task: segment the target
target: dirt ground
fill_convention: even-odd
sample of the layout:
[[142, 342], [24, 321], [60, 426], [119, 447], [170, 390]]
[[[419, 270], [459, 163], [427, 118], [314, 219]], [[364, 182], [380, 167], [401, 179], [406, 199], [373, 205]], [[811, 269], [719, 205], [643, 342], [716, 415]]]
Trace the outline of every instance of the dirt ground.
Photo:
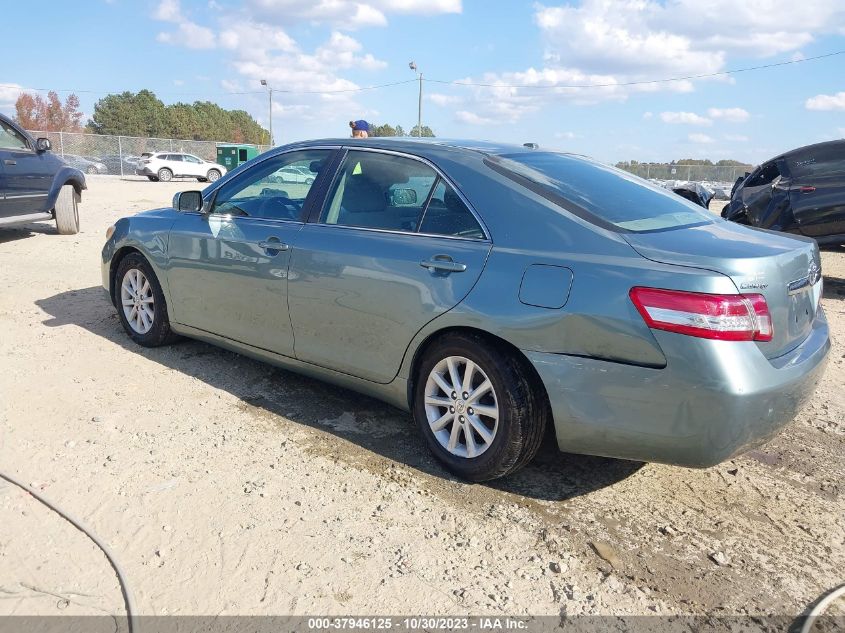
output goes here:
[[[0, 470], [33, 486], [93, 529], [114, 551], [142, 614], [716, 614], [796, 615], [845, 576], [845, 503], [843, 493], [845, 434], [845, 249], [824, 251], [825, 305], [834, 344], [822, 386], [793, 423], [768, 445], [714, 468], [695, 470], [558, 453], [550, 436], [536, 462], [515, 476], [483, 486], [456, 481], [432, 460], [406, 414], [378, 402], [194, 341], [149, 351], [134, 345], [122, 331], [115, 312], [101, 291], [98, 260], [106, 229], [118, 217], [169, 203], [174, 191], [199, 188], [195, 182], [154, 183], [93, 176], [81, 207], [82, 233], [59, 237], [51, 224], [37, 224], [0, 233]], [[122, 614], [123, 604], [115, 575], [94, 543], [28, 495], [0, 480], [0, 614]]]

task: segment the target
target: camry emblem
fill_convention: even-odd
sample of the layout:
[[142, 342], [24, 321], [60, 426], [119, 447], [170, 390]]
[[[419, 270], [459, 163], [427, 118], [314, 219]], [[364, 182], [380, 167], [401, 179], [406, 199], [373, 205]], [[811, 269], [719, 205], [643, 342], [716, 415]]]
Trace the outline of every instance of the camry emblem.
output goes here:
[[807, 276], [788, 283], [787, 286], [788, 294], [792, 295], [803, 291], [815, 285], [821, 277], [821, 273], [820, 268], [816, 262], [812, 261], [809, 267]]

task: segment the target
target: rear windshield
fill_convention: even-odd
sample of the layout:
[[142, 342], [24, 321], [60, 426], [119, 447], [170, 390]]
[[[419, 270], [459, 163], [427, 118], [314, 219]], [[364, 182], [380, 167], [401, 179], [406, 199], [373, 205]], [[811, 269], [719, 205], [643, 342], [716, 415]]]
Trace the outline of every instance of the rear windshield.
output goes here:
[[670, 191], [657, 187], [642, 179], [626, 172], [582, 157], [550, 152], [526, 152], [493, 157], [487, 162], [493, 168], [569, 211], [600, 226], [613, 230], [631, 232], [642, 232], [672, 229], [713, 222], [713, 217], [704, 209]]

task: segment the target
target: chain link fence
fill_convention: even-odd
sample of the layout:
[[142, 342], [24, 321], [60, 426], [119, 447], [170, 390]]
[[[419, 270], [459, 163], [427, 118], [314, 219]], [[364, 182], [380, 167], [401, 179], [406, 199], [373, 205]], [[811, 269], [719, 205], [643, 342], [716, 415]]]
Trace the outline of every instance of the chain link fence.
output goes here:
[[710, 165], [660, 164], [639, 163], [623, 166], [623, 169], [643, 178], [670, 181], [692, 181], [718, 183], [733, 183], [736, 179], [752, 169], [751, 165], [724, 166]]
[[[217, 145], [234, 143], [227, 142], [187, 140], [105, 135], [82, 133], [28, 131], [34, 138], [45, 137], [51, 141], [53, 152], [61, 156], [68, 164], [88, 174], [134, 175], [137, 164], [141, 154], [149, 152], [174, 152], [190, 154], [209, 161], [217, 161]], [[259, 154], [271, 148], [269, 145], [257, 145]]]

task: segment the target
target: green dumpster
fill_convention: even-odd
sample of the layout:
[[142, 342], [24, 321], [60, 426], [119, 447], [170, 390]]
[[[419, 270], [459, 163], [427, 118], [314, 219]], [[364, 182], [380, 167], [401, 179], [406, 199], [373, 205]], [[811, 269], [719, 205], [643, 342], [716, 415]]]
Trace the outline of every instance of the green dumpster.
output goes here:
[[223, 165], [227, 170], [231, 170], [253, 158], [259, 154], [258, 148], [252, 145], [238, 144], [233, 144], [229, 145], [217, 145], [217, 163]]

